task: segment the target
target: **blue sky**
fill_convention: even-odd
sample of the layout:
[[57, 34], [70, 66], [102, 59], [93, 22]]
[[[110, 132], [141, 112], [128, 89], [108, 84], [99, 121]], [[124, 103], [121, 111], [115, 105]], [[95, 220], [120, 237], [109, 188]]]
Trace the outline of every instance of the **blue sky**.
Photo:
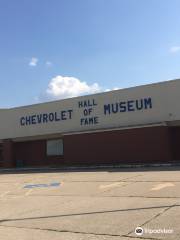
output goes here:
[[180, 0], [70, 0], [0, 0], [0, 81], [1, 85], [0, 92], [0, 107], [10, 107], [29, 104], [101, 91], [106, 91], [107, 89], [122, 88], [176, 78], [180, 78]]

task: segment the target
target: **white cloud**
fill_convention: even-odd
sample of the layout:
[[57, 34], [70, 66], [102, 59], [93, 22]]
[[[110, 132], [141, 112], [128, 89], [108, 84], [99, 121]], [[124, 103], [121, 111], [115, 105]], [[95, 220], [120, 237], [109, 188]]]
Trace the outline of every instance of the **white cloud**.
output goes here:
[[180, 51], [180, 46], [174, 46], [170, 48], [170, 52], [172, 53], [176, 53]]
[[28, 65], [33, 67], [37, 66], [38, 60], [36, 57], [32, 57], [29, 63], [30, 64]]
[[45, 62], [47, 63], [45, 63], [47, 67], [51, 67], [53, 65], [52, 62], [48, 61]]
[[110, 92], [108, 91], [118, 90], [122, 88], [115, 87], [111, 89], [109, 89], [109, 88], [104, 90], [104, 92]]
[[59, 75], [52, 79], [51, 80], [48, 85], [48, 87], [46, 91], [46, 95], [48, 98], [49, 99], [61, 99], [74, 97], [82, 95], [97, 93], [97, 92], [101, 92], [104, 90], [97, 84], [99, 83], [94, 83], [91, 85], [89, 85], [85, 82], [81, 81], [78, 79], [74, 77], [67, 77], [61, 76]]

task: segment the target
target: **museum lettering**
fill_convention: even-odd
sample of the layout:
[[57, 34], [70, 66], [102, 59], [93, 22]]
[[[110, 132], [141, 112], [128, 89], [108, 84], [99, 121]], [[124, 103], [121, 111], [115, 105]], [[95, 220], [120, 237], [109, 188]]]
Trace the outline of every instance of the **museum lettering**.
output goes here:
[[149, 96], [148, 98], [144, 98], [135, 100], [122, 101], [109, 104], [105, 104], [104, 107], [104, 115], [116, 113], [126, 112], [130, 112], [144, 110], [153, 108], [152, 107], [152, 100]]

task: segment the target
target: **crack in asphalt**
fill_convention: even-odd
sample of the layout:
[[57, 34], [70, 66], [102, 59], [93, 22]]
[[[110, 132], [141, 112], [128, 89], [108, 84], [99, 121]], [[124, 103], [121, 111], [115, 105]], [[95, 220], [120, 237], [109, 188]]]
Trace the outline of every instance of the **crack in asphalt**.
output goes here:
[[[97, 180], [93, 181], [92, 179], [92, 181], [88, 180], [73, 180], [71, 181], [67, 180], [63, 180], [63, 182], [69, 183], [73, 182], [71, 183], [77, 183], [75, 182], [82, 183], [80, 182], [84, 183], [85, 182], [89, 183], [93, 182], [91, 183], [98, 182], [108, 182], [106, 183], [111, 182], [136, 182], [138, 183], [141, 182], [139, 183], [143, 182], [141, 183], [147, 182], [151, 183], [152, 181], [152, 183], [156, 182], [154, 183], [158, 182], [156, 183], [167, 182], [180, 182], [180, 180], [157, 180], [159, 181], [153, 180], [155, 181], [149, 180], [134, 180], [136, 181], [131, 180], [127, 181], [129, 180], [126, 181], [126, 179], [121, 179], [123, 180], [116, 179], [118, 180]], [[132, 178], [140, 176], [143, 176], [141, 175], [137, 175], [139, 176], [129, 177]]]
[[[180, 196], [173, 196], [175, 197], [169, 196], [163, 196], [165, 197], [157, 196], [145, 196], [141, 195], [137, 196], [129, 195], [101, 195], [103, 196], [91, 194], [89, 195], [72, 194], [33, 194], [25, 197], [46, 197], [44, 196], [53, 197], [77, 197], [94, 198], [136, 198], [159, 199], [179, 199], [180, 197]], [[18, 194], [12, 193], [11, 193], [7, 195], [10, 196], [23, 196]], [[121, 186], [122, 187], [125, 185]], [[0, 201], [2, 200], [1, 198]], [[103, 191], [102, 193], [104, 193]]]
[[[144, 224], [139, 225], [139, 227], [143, 227], [145, 225], [149, 223], [160, 216], [161, 216], [166, 212], [172, 208], [180, 205], [177, 204], [172, 204], [174, 205], [168, 206], [162, 210], [162, 211], [158, 213], [154, 216], [148, 220], [143, 223]], [[133, 233], [135, 231], [133, 230], [131, 231], [127, 234], [127, 236]]]
[[166, 197], [152, 196], [133, 196], [129, 195], [131, 196], [125, 196], [114, 195], [110, 196], [98, 196], [101, 197], [107, 197], [105, 198], [112, 197], [117, 197], [122, 198], [120, 197], [125, 198], [143, 198], [152, 199], [150, 198], [155, 199], [179, 199], [180, 197], [172, 197], [166, 196]]
[[[81, 216], [85, 215], [102, 214], [112, 213], [121, 212], [133, 211], [146, 210], [159, 209], [164, 208], [168, 210], [169, 209], [176, 206], [179, 207], [180, 205], [180, 204], [174, 204], [172, 205], [154, 206], [150, 207], [138, 208], [122, 209], [110, 210], [101, 211], [89, 212], [78, 213], [66, 214], [59, 215], [43, 216], [36, 217], [22, 218], [6, 219], [2, 219], [1, 218], [0, 223], [6, 222], [21, 221], [31, 220], [42, 219], [55, 218], [68, 217]], [[157, 217], [162, 213], [158, 213], [158, 214], [154, 216]], [[141, 227], [142, 226], [148, 222], [145, 222]], [[161, 212], [164, 213], [164, 212], [165, 211]], [[154, 219], [154, 217], [152, 218]], [[152, 220], [151, 218], [150, 220]], [[148, 221], [149, 223], [149, 220]]]
[[163, 211], [157, 214], [153, 217], [141, 225], [142, 226], [143, 226], [148, 223], [162, 215], [166, 212], [172, 208], [176, 206], [178, 206], [178, 204], [174, 204], [168, 207], [163, 210], [161, 210]]
[[[128, 180], [124, 179], [120, 180], [122, 179], [112, 180], [75, 180], [69, 181], [71, 180], [66, 180], [58, 178], [58, 180], [60, 180], [67, 183], [94, 183], [98, 182], [96, 183], [103, 182], [107, 183], [110, 182], [110, 183], [117, 182], [127, 182], [146, 183], [146, 182], [149, 183], [158, 183], [175, 182], [180, 183], [180, 180], [153, 180], [155, 181], [151, 180]], [[9, 181], [11, 182], [2, 182], [1, 180], [1, 184], [12, 184], [13, 182]], [[19, 183], [19, 184], [23, 184], [26, 182], [21, 182], [23, 183]], [[133, 176], [135, 177], [130, 177], [133, 178], [138, 176]], [[141, 174], [140, 176], [142, 176]]]
[[140, 239], [155, 240], [159, 240], [161, 239], [153, 238], [149, 237], [149, 238], [144, 237], [140, 236], [142, 237], [137, 236], [137, 237], [125, 235], [124, 234], [120, 235], [122, 234], [115, 234], [99, 233], [86, 232], [78, 231], [65, 230], [52, 229], [48, 228], [44, 228], [26, 227], [17, 226], [9, 225], [11, 226], [5, 225], [0, 224], [0, 227], [11, 228], [23, 229], [34, 230], [46, 231], [62, 233], [66, 233], [79, 234], [90, 235], [99, 236], [116, 237], [125, 237], [134, 239], [135, 237], [135, 239], [139, 238]]
[[62, 230], [54, 229], [47, 228], [29, 227], [24, 227], [16, 226], [10, 225], [12, 226], [4, 225], [0, 224], [0, 226], [7, 228], [11, 228], [24, 229], [36, 230], [49, 231], [53, 232], [66, 233], [82, 234], [88, 235], [105, 236], [116, 237], [120, 237], [123, 236], [118, 234], [114, 234], [98, 233], [86, 232], [76, 231], [64, 230], [66, 229]]
[[163, 239], [155, 238], [148, 237], [138, 236], [134, 236], [122, 235], [122, 237], [126, 237], [134, 239], [139, 239], [152, 240], [161, 240]]

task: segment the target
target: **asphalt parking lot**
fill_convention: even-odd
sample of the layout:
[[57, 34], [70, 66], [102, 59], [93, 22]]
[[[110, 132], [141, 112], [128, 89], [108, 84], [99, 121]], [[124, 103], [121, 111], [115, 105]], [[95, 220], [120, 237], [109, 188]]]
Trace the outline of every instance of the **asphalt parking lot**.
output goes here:
[[[122, 169], [116, 170], [110, 169], [99, 171], [68, 171], [12, 173], [0, 173], [0, 239], [5, 240], [32, 240], [37, 239], [50, 240], [73, 240], [100, 239], [104, 240], [153, 239], [180, 239], [180, 167], [165, 167], [167, 168]], [[139, 226], [144, 230], [139, 230], [137, 235], [134, 230]]]

